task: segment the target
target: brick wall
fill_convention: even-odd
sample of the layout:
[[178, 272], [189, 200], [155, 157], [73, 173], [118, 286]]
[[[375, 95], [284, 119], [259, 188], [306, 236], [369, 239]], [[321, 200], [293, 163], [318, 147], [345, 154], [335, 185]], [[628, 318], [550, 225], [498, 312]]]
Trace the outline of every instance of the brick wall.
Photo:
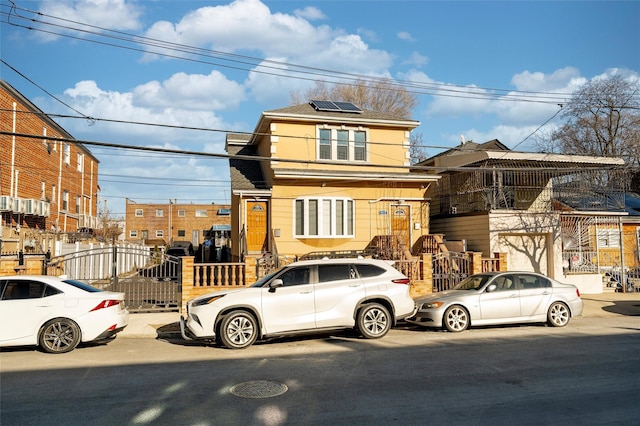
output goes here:
[[[198, 231], [200, 238], [199, 244], [204, 242], [204, 231], [211, 229], [212, 225], [230, 225], [230, 215], [219, 215], [220, 210], [230, 210], [230, 205], [216, 204], [176, 204], [172, 203], [140, 204], [127, 199], [125, 219], [125, 239], [131, 241], [138, 241], [143, 239], [143, 231], [147, 231], [147, 239], [163, 239], [167, 245], [171, 241], [191, 241], [193, 231]], [[157, 231], [162, 231], [162, 236], [158, 236]], [[184, 234], [180, 236], [180, 230]]]
[[[81, 144], [60, 141], [59, 138], [72, 139], [70, 135], [11, 87], [1, 81], [0, 88], [0, 129], [5, 132], [12, 132], [15, 119], [15, 133], [38, 137], [37, 138], [6, 135], [0, 135], [0, 195], [12, 195], [11, 184], [13, 175], [14, 189], [17, 185], [17, 193], [13, 195], [25, 199], [32, 199], [50, 202], [50, 216], [2, 213], [3, 223], [14, 226], [18, 223], [23, 227], [49, 230], [55, 228], [63, 232], [74, 232], [78, 230], [78, 214], [97, 216], [98, 160]], [[68, 195], [66, 207], [64, 201], [65, 190]]]

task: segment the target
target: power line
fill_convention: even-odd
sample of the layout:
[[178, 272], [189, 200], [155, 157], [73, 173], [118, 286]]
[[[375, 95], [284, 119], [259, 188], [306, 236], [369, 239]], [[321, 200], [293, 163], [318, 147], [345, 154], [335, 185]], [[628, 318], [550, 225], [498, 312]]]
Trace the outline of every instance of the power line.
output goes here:
[[[208, 158], [214, 158], [240, 160], [255, 162], [271, 162], [313, 165], [320, 165], [335, 166], [340, 164], [333, 161], [321, 160], [300, 160], [276, 157], [276, 158], [260, 156], [223, 154], [173, 149], [119, 144], [104, 142], [64, 138], [57, 138], [58, 141], [84, 145], [108, 147], [137, 151], [179, 154]], [[483, 170], [483, 167], [448, 167], [408, 165], [410, 166], [384, 164], [358, 163], [357, 166], [364, 168], [390, 169], [394, 170], [403, 169], [418, 171], [464, 171]], [[505, 166], [492, 168], [492, 170], [515, 171], [521, 171], [530, 170], [534, 171], [557, 170], [557, 167], [523, 167], [519, 166], [515, 167], [510, 167]], [[4, 131], [0, 131], [0, 135], [12, 136], [29, 139], [42, 139], [42, 135], [34, 135]], [[574, 168], [563, 168], [563, 171], [570, 172], [575, 172], [584, 171], [584, 166], [577, 166]], [[617, 169], [621, 167], [620, 165], [613, 165], [609, 166], [597, 165], [600, 170], [611, 169]], [[361, 178], [353, 177], [351, 179], [347, 178], [344, 180], [351, 181], [358, 181], [362, 180]], [[352, 166], [354, 163], [349, 163], [345, 166]], [[310, 170], [301, 170], [302, 173]]]
[[[19, 7], [12, 1], [13, 5], [8, 13], [3, 11], [8, 23], [14, 26], [57, 36], [129, 50], [138, 51], [142, 53], [207, 64], [231, 69], [297, 79], [316, 81], [319, 79], [308, 76], [356, 81], [373, 82], [384, 80], [361, 74], [350, 73], [242, 55], [185, 45], [146, 37], [70, 20]], [[441, 96], [526, 102], [551, 103], [564, 102], [570, 94], [562, 93], [523, 91], [477, 87], [473, 88], [440, 83], [425, 83], [402, 80], [394, 80], [393, 86], [402, 87], [413, 93]], [[19, 24], [15, 20], [21, 20], [104, 38], [118, 40], [122, 42], [154, 47], [185, 54], [218, 59], [227, 62], [253, 66], [255, 68], [246, 68], [191, 58], [178, 55], [148, 50], [74, 36], [63, 32], [46, 31], [45, 29]], [[43, 20], [42, 17], [84, 27], [79, 28]], [[17, 14], [18, 10], [35, 15], [41, 19], [30, 18]], [[339, 81], [332, 81], [333, 84], [353, 84]], [[268, 72], [261, 69], [271, 69], [279, 72]], [[286, 74], [281, 71], [297, 74], [297, 76]]]

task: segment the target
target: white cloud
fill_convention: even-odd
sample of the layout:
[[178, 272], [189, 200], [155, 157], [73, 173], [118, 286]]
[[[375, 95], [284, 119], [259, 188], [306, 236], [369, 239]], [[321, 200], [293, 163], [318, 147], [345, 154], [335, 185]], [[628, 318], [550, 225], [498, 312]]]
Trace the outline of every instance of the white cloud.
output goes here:
[[[276, 57], [287, 58], [289, 63], [339, 71], [372, 74], [386, 73], [392, 62], [391, 55], [384, 51], [371, 49], [359, 34], [348, 34], [341, 30], [331, 28], [325, 25], [314, 26], [310, 23], [306, 14], [291, 15], [283, 13], [272, 13], [266, 5], [257, 0], [237, 0], [227, 5], [209, 6], [200, 8], [191, 12], [175, 23], [160, 21], [153, 24], [144, 36], [185, 45], [207, 48], [228, 53], [245, 52], [256, 52], [253, 57]], [[231, 67], [239, 67], [249, 70], [258, 68], [251, 58], [238, 59], [222, 55], [212, 61], [224, 66], [226, 59], [232, 59], [236, 62], [226, 62]], [[145, 60], [154, 59], [154, 55], [147, 54]], [[313, 19], [320, 15], [313, 14]], [[275, 72], [268, 69], [262, 71]]]
[[278, 56], [296, 54], [301, 54], [320, 47], [323, 41], [330, 40], [332, 32], [328, 27], [322, 26], [316, 28], [303, 17], [271, 12], [266, 5], [257, 0], [237, 0], [227, 5], [202, 7], [187, 14], [177, 24], [164, 21], [154, 23], [144, 35], [149, 37], [186, 45], [205, 47], [226, 52], [247, 51], [261, 51], [267, 56]]
[[403, 61], [403, 64], [418, 66], [419, 67], [427, 65], [429, 61], [429, 58], [419, 53], [414, 51], [409, 58]]
[[[229, 129], [230, 125], [208, 109], [197, 110], [180, 107], [188, 102], [187, 97], [176, 98], [175, 105], [163, 105], [153, 106], [136, 104], [138, 92], [143, 91], [137, 88], [132, 92], [107, 91], [100, 89], [96, 81], [80, 81], [72, 88], [65, 90], [66, 102], [89, 117], [121, 121], [123, 123], [110, 123], [106, 121], [99, 121], [89, 129], [77, 121], [66, 127], [73, 134], [86, 134], [99, 132], [99, 137], [89, 135], [88, 137], [101, 140], [108, 140], [114, 138], [136, 145], [148, 145], [152, 143], [163, 143], [181, 141], [181, 149], [197, 149], [204, 142], [218, 141], [219, 152], [223, 150], [224, 135], [219, 133], [209, 133], [159, 127], [129, 124], [127, 122], [132, 121], [164, 125], [212, 129]], [[161, 88], [157, 93], [157, 99], [167, 99]], [[142, 87], [149, 88], [149, 82]]]
[[218, 111], [235, 109], [245, 98], [244, 88], [239, 84], [226, 78], [221, 72], [213, 70], [209, 75], [177, 73], [161, 83], [157, 81], [148, 82], [135, 88], [133, 92], [135, 105], [150, 108], [176, 108], [190, 110], [213, 110]]
[[580, 76], [579, 70], [573, 67], [566, 67], [556, 70], [550, 74], [546, 74], [541, 72], [533, 72], [527, 71], [514, 75], [511, 81], [518, 91], [544, 92], [559, 93], [570, 93], [588, 80]]
[[[73, 22], [77, 22], [108, 29], [124, 31], [137, 30], [141, 28], [140, 18], [142, 9], [135, 3], [128, 2], [124, 0], [59, 0], [57, 1], [43, 1], [39, 10], [43, 15], [51, 15], [71, 22], [65, 22], [44, 17], [46, 21], [91, 31], [102, 31], [95, 28], [90, 28]], [[78, 33], [77, 31], [67, 30], [63, 28], [58, 28], [54, 31]], [[57, 37], [51, 34], [47, 34], [42, 37], [50, 40]]]
[[415, 40], [410, 33], [405, 31], [398, 32], [397, 37], [401, 40], [414, 42]]
[[294, 15], [309, 20], [318, 20], [327, 19], [323, 12], [319, 8], [308, 6], [302, 9], [297, 9], [294, 11]]

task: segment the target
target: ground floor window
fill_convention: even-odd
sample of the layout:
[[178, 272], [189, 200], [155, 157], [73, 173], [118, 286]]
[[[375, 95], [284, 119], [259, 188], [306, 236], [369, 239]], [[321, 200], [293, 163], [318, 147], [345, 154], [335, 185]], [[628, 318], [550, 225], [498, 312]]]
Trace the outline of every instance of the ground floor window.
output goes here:
[[354, 237], [354, 201], [347, 198], [300, 198], [295, 200], [294, 205], [294, 228], [296, 237]]

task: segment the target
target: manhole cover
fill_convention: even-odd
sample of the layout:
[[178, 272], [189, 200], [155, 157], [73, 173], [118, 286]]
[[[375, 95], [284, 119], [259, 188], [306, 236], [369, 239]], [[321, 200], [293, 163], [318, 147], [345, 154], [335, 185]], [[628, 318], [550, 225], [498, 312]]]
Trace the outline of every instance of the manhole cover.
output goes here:
[[231, 387], [230, 392], [237, 396], [247, 398], [265, 398], [278, 396], [284, 394], [289, 388], [285, 385], [280, 383], [269, 381], [251, 381], [238, 384]]

